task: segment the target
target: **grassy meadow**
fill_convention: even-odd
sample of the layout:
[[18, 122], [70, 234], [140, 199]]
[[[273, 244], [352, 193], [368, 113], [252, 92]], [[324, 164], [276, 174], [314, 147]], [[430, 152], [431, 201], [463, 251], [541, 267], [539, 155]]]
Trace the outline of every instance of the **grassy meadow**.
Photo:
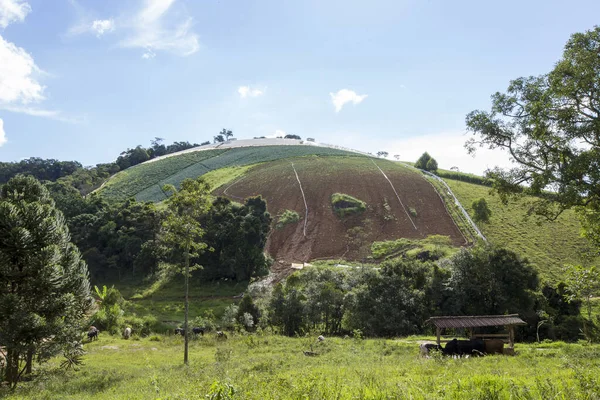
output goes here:
[[471, 205], [474, 200], [481, 198], [485, 198], [492, 213], [489, 223], [478, 224], [479, 228], [490, 242], [507, 248], [529, 259], [535, 266], [542, 277], [550, 281], [557, 281], [561, 279], [563, 265], [568, 264], [586, 263], [586, 255], [590, 253], [590, 248], [586, 239], [580, 236], [580, 225], [576, 215], [572, 210], [567, 210], [554, 222], [539, 222], [533, 217], [525, 220], [525, 201], [513, 201], [505, 206], [501, 202], [499, 196], [490, 194], [490, 187], [449, 179], [445, 179], [447, 183], [467, 211], [473, 216]]
[[[395, 339], [352, 339], [328, 338], [323, 342], [317, 342], [316, 335], [304, 338], [290, 338], [269, 334], [240, 335], [231, 333], [226, 341], [218, 341], [213, 333], [193, 340], [190, 347], [190, 365], [183, 366], [183, 338], [175, 336], [155, 336], [126, 340], [101, 334], [99, 340], [86, 344], [85, 366], [66, 372], [59, 369], [60, 358], [54, 359], [34, 371], [34, 379], [19, 385], [14, 393], [0, 392], [8, 399], [287, 399], [574, 399], [600, 399], [600, 345], [545, 343], [534, 345], [516, 344], [517, 356], [490, 356], [479, 358], [455, 359], [443, 357], [420, 358], [417, 338]], [[311, 350], [318, 355], [309, 357], [302, 352]]]

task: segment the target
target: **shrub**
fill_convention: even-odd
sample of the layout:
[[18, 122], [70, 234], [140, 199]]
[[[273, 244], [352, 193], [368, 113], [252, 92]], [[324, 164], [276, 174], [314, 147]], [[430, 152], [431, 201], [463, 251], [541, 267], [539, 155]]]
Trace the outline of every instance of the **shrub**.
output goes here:
[[472, 202], [472, 208], [474, 212], [474, 216], [473, 219], [477, 222], [488, 223], [492, 213], [488, 206], [486, 201], [483, 197], [479, 199]]
[[433, 158], [426, 152], [421, 155], [421, 156], [417, 161], [414, 166], [417, 168], [432, 172], [436, 172], [438, 168], [438, 166], [437, 161]]
[[276, 228], [280, 229], [281, 228], [288, 224], [297, 222], [301, 219], [300, 218], [299, 214], [295, 211], [291, 210], [285, 210], [285, 211], [277, 216], [277, 221]]
[[343, 217], [349, 214], [361, 213], [366, 210], [366, 203], [358, 199], [346, 194], [338, 193], [333, 193], [331, 199], [331, 201], [334, 212], [340, 217], [344, 218]]

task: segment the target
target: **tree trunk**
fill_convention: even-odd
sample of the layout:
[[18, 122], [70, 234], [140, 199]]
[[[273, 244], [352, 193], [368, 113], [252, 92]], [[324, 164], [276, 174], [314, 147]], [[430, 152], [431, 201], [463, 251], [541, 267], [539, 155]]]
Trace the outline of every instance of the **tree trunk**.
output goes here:
[[26, 370], [25, 372], [27, 375], [32, 373], [32, 367], [33, 361], [34, 351], [33, 347], [30, 347], [27, 352], [26, 359]]
[[189, 364], [188, 359], [189, 335], [188, 323], [189, 311], [189, 250], [190, 246], [189, 243], [186, 247], [185, 256], [185, 306], [184, 329], [184, 364], [187, 365]]
[[11, 349], [7, 349], [6, 361], [5, 378], [11, 387], [15, 386], [18, 379], [19, 359], [20, 354], [16, 351]]

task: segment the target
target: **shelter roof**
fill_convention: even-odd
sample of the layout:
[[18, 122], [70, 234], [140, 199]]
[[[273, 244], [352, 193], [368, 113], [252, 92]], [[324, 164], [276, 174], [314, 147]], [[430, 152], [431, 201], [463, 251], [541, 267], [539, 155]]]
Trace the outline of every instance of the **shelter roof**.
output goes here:
[[519, 316], [518, 314], [513, 314], [509, 315], [499, 315], [477, 316], [441, 316], [429, 318], [426, 322], [432, 324], [438, 328], [469, 328], [495, 326], [520, 325], [528, 325]]

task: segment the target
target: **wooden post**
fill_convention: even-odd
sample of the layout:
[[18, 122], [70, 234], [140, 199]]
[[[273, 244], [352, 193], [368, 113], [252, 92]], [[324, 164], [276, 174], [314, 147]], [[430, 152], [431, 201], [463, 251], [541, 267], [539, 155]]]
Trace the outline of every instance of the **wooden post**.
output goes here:
[[440, 346], [441, 344], [441, 328], [437, 327], [436, 326], [437, 341], [437, 345]]
[[468, 330], [469, 334], [469, 338], [470, 340], [473, 339], [473, 328], [469, 328]]
[[515, 336], [514, 329], [514, 325], [510, 325], [509, 328], [509, 348], [513, 349], [514, 347], [514, 340]]

